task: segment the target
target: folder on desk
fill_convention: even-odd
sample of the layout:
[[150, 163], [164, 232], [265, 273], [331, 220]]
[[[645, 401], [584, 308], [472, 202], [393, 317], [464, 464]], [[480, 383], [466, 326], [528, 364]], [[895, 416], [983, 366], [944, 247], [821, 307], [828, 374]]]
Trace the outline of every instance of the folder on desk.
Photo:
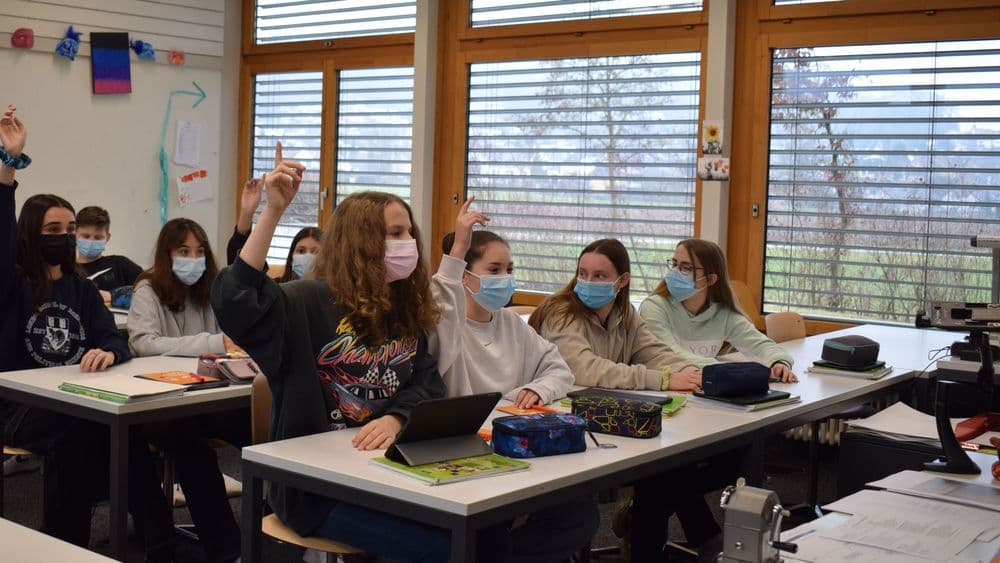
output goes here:
[[387, 450], [385, 457], [392, 461], [412, 466], [475, 456], [493, 454], [492, 449], [477, 433], [501, 398], [501, 393], [494, 392], [460, 397], [422, 401], [413, 408], [406, 423], [394, 442]]

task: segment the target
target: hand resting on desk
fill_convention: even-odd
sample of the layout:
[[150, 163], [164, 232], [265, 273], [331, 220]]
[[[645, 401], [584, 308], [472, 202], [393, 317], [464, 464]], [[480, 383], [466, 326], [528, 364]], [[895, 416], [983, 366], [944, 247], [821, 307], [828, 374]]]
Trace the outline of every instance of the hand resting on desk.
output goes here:
[[399, 415], [389, 414], [373, 420], [362, 427], [352, 440], [352, 444], [356, 449], [364, 451], [379, 449], [384, 449], [391, 445], [402, 428], [403, 422]]

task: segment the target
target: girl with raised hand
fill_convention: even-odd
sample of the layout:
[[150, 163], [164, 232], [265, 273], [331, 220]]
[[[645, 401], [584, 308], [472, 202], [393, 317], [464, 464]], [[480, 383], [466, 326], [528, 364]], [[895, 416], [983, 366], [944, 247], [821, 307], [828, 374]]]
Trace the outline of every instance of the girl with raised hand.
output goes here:
[[610, 388], [689, 391], [700, 389], [701, 373], [689, 360], [673, 351], [652, 335], [629, 301], [630, 263], [627, 251], [620, 241], [613, 239], [601, 239], [588, 244], [580, 254], [575, 275], [565, 287], [547, 298], [531, 315], [529, 323], [542, 336], [555, 344], [571, 369], [578, 385]]
[[487, 222], [489, 217], [468, 208], [475, 198], [470, 198], [462, 207], [456, 221], [456, 231], [445, 236], [442, 245], [444, 256], [432, 286], [444, 313], [435, 331], [430, 332], [430, 350], [436, 358], [450, 397], [496, 391], [523, 408], [546, 404], [563, 397], [572, 387], [574, 378], [555, 345], [542, 338], [513, 311], [505, 308], [515, 291], [514, 264], [508, 243], [497, 234], [484, 230], [472, 230], [473, 224]]
[[653, 334], [671, 348], [683, 354], [696, 365], [703, 366], [716, 362], [715, 357], [722, 351], [724, 343], [729, 343], [740, 352], [760, 361], [772, 369], [772, 378], [786, 383], [798, 381], [791, 369], [793, 359], [786, 351], [766, 336], [758, 331], [738, 307], [731, 288], [724, 253], [716, 243], [700, 239], [688, 239], [678, 243], [665, 278], [643, 302], [639, 310]]
[[[442, 319], [429, 336], [430, 352], [436, 357], [450, 397], [497, 391], [522, 408], [546, 404], [563, 397], [572, 388], [574, 377], [555, 346], [541, 337], [512, 310], [505, 308], [515, 291], [514, 266], [509, 246], [502, 237], [489, 231], [472, 229], [474, 224], [485, 224], [490, 218], [469, 208], [475, 197], [463, 203], [456, 220], [456, 231], [444, 237], [442, 262], [432, 282], [432, 288], [443, 310]], [[511, 529], [508, 522], [491, 530], [497, 558], [518, 561], [564, 561], [589, 542], [600, 523], [597, 507], [588, 497], [532, 512], [522, 526]]]
[[[74, 208], [60, 196], [45, 194], [27, 198], [15, 223], [15, 171], [31, 163], [23, 151], [28, 131], [10, 105], [0, 117], [0, 214], [0, 311], [0, 372], [79, 364], [81, 371], [99, 371], [132, 358], [126, 340], [119, 332], [95, 285], [76, 273]], [[46, 457], [42, 531], [66, 541], [88, 547], [92, 504], [107, 496], [109, 434], [106, 426], [61, 414], [0, 400], [0, 426], [4, 431], [4, 443], [43, 453]], [[149, 499], [163, 496], [145, 443], [133, 432], [130, 447], [129, 510], [144, 525], [147, 553], [154, 556], [173, 530], [156, 520], [158, 513], [147, 511]]]
[[[283, 160], [280, 143], [276, 150], [274, 170], [264, 177], [268, 201], [235, 264], [223, 270], [212, 291], [212, 302], [223, 330], [251, 355], [267, 377], [273, 396], [270, 438], [281, 439], [360, 426], [351, 444], [359, 450], [381, 449], [391, 444], [414, 405], [422, 400], [444, 396], [445, 390], [433, 358], [427, 351], [426, 333], [435, 326], [441, 313], [430, 292], [430, 278], [422, 257], [418, 232], [408, 205], [395, 195], [366, 191], [346, 197], [333, 211], [314, 270], [315, 278], [279, 284], [268, 278], [263, 271], [267, 250], [278, 222], [297, 191], [305, 169], [301, 163]], [[323, 536], [396, 559], [410, 561], [445, 561], [449, 557], [449, 532], [345, 502], [338, 502], [274, 483], [267, 498], [278, 516], [300, 535]]]

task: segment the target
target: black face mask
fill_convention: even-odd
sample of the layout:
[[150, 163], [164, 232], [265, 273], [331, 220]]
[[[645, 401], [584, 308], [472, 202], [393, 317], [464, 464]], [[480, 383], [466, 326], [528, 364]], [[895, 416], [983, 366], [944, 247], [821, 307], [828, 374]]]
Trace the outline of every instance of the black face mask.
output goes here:
[[61, 234], [57, 235], [43, 234], [40, 238], [40, 245], [42, 257], [45, 262], [52, 266], [57, 266], [65, 264], [71, 264], [75, 261], [76, 239], [75, 234]]

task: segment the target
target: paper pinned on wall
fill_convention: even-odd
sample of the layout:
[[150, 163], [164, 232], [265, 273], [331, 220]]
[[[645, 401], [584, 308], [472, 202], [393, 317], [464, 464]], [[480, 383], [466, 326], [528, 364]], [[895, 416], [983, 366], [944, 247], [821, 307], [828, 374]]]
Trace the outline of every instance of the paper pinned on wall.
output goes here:
[[213, 200], [212, 187], [205, 169], [199, 169], [178, 177], [177, 179], [178, 193], [178, 200], [181, 207], [185, 207], [189, 204], [201, 201], [208, 201]]
[[191, 167], [193, 168], [199, 166], [199, 160], [201, 140], [201, 123], [178, 120], [176, 128], [176, 136], [173, 162], [178, 165]]

